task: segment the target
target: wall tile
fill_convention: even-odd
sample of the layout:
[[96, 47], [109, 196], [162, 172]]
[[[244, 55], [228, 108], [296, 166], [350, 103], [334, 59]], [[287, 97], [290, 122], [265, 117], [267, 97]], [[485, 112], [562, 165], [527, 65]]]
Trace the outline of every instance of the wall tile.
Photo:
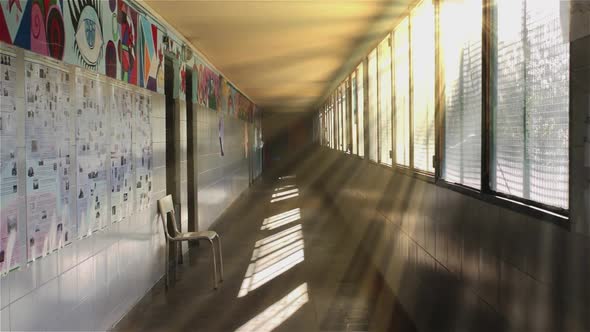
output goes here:
[[10, 302], [10, 284], [8, 274], [6, 275], [0, 276], [0, 309], [2, 309], [6, 307]]
[[29, 295], [22, 297], [13, 303], [8, 307], [10, 311], [10, 331], [29, 331], [34, 330], [37, 323], [37, 316], [36, 309], [34, 301], [34, 297], [30, 293]]
[[0, 310], [0, 330], [3, 331], [9, 331], [10, 329], [10, 315], [9, 308], [2, 308], [4, 309]]
[[36, 286], [35, 274], [35, 270], [32, 264], [22, 267], [15, 271], [13, 271], [8, 275], [9, 279], [10, 291], [10, 302], [12, 303], [20, 298], [33, 291], [37, 285]]

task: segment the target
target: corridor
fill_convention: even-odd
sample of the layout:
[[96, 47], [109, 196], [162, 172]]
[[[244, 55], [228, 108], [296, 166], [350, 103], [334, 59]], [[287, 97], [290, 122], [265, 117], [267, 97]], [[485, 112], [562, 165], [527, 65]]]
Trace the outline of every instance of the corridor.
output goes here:
[[[410, 332], [590, 332], [590, 0], [102, 0], [0, 0], [0, 331], [324, 332], [335, 331]], [[218, 263], [223, 256], [224, 279], [215, 290]]]
[[395, 296], [359, 246], [358, 237], [351, 234], [338, 207], [325, 200], [322, 193], [305, 184], [292, 173], [273, 180], [260, 181], [226, 211], [214, 228], [222, 237], [224, 246], [225, 279], [217, 291], [212, 289], [210, 252], [206, 242], [188, 252], [184, 264], [179, 266], [174, 284], [166, 293], [162, 279], [114, 328], [118, 331], [295, 331], [415, 331], [415, 327], [398, 303]]

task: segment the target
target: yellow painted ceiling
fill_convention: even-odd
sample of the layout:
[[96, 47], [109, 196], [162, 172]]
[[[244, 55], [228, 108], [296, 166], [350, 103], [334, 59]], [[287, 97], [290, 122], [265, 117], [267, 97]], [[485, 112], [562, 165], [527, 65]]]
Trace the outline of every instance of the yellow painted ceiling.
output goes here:
[[406, 12], [408, 5], [414, 0], [290, 0], [282, 1], [260, 0], [224, 0], [212, 1], [190, 0], [145, 0], [146, 4], [163, 18], [197, 48], [227, 77], [264, 110], [275, 111], [309, 111], [314, 109], [327, 95], [395, 25], [400, 15]]

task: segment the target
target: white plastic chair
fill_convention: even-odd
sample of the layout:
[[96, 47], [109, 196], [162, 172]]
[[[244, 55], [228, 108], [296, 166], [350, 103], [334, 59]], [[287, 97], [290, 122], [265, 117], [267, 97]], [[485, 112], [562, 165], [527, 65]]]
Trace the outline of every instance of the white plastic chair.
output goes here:
[[[171, 194], [166, 196], [158, 201], [158, 208], [166, 238], [166, 254], [165, 258], [166, 270], [166, 288], [169, 284], [169, 246], [173, 243], [177, 245], [177, 252], [181, 252], [180, 244], [184, 241], [188, 242], [193, 241], [207, 240], [211, 245], [213, 259], [214, 279], [214, 288], [217, 289], [218, 282], [217, 273], [217, 264], [214, 240], [217, 240], [217, 246], [219, 257], [220, 278], [219, 281], [223, 281], [223, 265], [221, 243], [220, 237], [216, 232], [212, 231], [186, 232], [180, 232], [177, 225], [175, 217], [175, 210]], [[167, 222], [173, 225], [174, 234], [171, 235], [168, 230]]]

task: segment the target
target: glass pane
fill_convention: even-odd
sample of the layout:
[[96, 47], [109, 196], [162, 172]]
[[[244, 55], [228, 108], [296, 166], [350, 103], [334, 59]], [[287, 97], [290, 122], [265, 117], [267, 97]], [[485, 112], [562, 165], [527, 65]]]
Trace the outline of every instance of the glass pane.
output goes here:
[[369, 105], [369, 159], [376, 162], [378, 161], [378, 144], [377, 139], [378, 137], [377, 120], [377, 53], [375, 49], [369, 54], [368, 61], [368, 81], [369, 85], [368, 89]]
[[357, 95], [356, 71], [351, 74], [351, 95], [352, 117], [351, 121], [352, 133], [352, 154], [358, 154], [357, 128], [358, 122], [358, 118]]
[[482, 0], [445, 0], [441, 3], [440, 14], [440, 36], [445, 82], [445, 128], [443, 177], [446, 181], [460, 184], [479, 189], [481, 185], [481, 136], [482, 88]]
[[496, 7], [497, 49], [495, 105], [494, 124], [494, 148], [492, 162], [492, 188], [496, 191], [557, 207], [568, 208], [569, 150], [569, 49], [567, 20], [562, 20], [562, 15], [569, 15], [568, 3], [558, 0], [497, 0]]
[[380, 162], [387, 165], [392, 165], [391, 150], [392, 136], [392, 109], [391, 105], [392, 97], [392, 85], [391, 81], [392, 77], [391, 68], [391, 41], [389, 35], [385, 40], [381, 42], [378, 48], [378, 52], [379, 69], [378, 73], [379, 77], [379, 112], [380, 158]]
[[364, 66], [361, 62], [357, 70], [357, 89], [358, 109], [359, 127], [358, 125], [359, 145], [359, 156], [363, 157], [365, 153], [364, 148], [364, 92]]
[[413, 124], [414, 154], [414, 167], [419, 170], [430, 172], [434, 172], [432, 161], [435, 145], [435, 130], [434, 125], [435, 105], [434, 98], [435, 76], [435, 45], [434, 8], [431, 0], [425, 0], [411, 12], [411, 47], [413, 90]]
[[342, 129], [343, 133], [343, 140], [342, 144], [344, 152], [350, 152], [349, 131], [349, 116], [350, 118], [347, 99], [347, 89], [348, 81], [344, 81], [346, 82], [342, 84], [341, 92], [341, 96], [343, 125]]
[[395, 105], [395, 115], [396, 155], [396, 163], [405, 166], [410, 166], [410, 124], [409, 117], [410, 113], [409, 106], [410, 97], [409, 90], [410, 69], [409, 62], [409, 21], [406, 17], [397, 27], [394, 32], [394, 71], [395, 91], [394, 95]]

